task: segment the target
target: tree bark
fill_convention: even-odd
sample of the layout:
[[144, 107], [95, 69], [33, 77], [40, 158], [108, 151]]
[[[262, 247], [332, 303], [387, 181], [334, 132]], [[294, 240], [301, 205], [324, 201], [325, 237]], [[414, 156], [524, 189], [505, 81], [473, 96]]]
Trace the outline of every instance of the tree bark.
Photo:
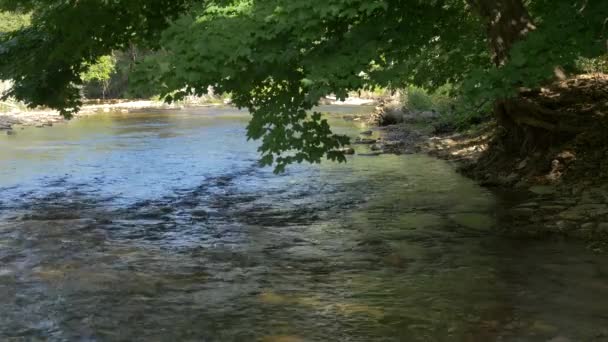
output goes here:
[[[492, 59], [497, 68], [508, 62], [513, 45], [526, 36], [530, 31], [534, 30], [535, 26], [523, 0], [467, 0], [470, 6], [474, 9], [484, 22], [488, 39], [489, 47], [492, 54]], [[517, 99], [497, 100], [494, 105], [494, 113], [499, 123], [506, 131], [506, 139], [503, 143], [503, 148], [516, 152], [525, 153], [536, 141], [535, 136], [544, 135], [540, 130], [545, 131], [558, 127], [553, 125], [546, 125], [541, 121], [527, 118], [526, 113], [519, 113], [524, 108], [517, 103]]]
[[527, 33], [535, 29], [534, 23], [533, 23], [529, 13], [522, 0], [468, 0], [469, 4], [474, 8], [485, 23], [491, 51], [493, 55], [493, 62], [498, 66], [503, 65], [509, 58], [509, 54], [512, 47], [516, 42], [525, 37]]

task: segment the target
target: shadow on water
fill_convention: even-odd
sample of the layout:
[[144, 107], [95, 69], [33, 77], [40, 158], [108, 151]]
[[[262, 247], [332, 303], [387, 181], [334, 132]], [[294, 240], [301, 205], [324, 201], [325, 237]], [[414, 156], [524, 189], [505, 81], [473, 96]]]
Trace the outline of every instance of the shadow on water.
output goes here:
[[[294, 166], [282, 176], [255, 165], [256, 146], [243, 141], [244, 118], [241, 112], [205, 112], [166, 117], [159, 114], [83, 119], [45, 133], [24, 131], [20, 145], [1, 137], [2, 159], [13, 167], [1, 169], [0, 233], [0, 339], [120, 341], [126, 340], [293, 341], [545, 341], [558, 337], [601, 341], [607, 339], [608, 257], [590, 254], [583, 247], [559, 241], [516, 241], [497, 236], [494, 228], [510, 223], [498, 220], [502, 200], [454, 173], [449, 164], [423, 156], [353, 157], [347, 165]], [[65, 147], [67, 153], [29, 148], [50, 142]], [[334, 120], [336, 129], [356, 135], [356, 125]], [[73, 130], [85, 130], [87, 134], [64, 134]]]

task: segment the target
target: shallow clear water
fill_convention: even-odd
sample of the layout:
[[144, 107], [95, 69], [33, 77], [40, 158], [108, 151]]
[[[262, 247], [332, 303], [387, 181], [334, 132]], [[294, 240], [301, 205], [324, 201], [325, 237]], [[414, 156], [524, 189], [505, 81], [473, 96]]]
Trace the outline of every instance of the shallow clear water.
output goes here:
[[[578, 341], [608, 341], [608, 256], [592, 254], [582, 246], [565, 242], [511, 240], [495, 235], [492, 228], [504, 224], [497, 214], [505, 204], [502, 199], [455, 173], [450, 164], [421, 155], [367, 157], [354, 155], [347, 164], [298, 165], [279, 176], [256, 165], [256, 144], [245, 140], [246, 113], [215, 108], [180, 112], [91, 116], [46, 129], [27, 128], [10, 136], [0, 135], [0, 340], [111, 341], [547, 341], [557, 337]], [[354, 122], [332, 117], [335, 129], [355, 136], [361, 128]], [[361, 109], [339, 107], [343, 113]]]

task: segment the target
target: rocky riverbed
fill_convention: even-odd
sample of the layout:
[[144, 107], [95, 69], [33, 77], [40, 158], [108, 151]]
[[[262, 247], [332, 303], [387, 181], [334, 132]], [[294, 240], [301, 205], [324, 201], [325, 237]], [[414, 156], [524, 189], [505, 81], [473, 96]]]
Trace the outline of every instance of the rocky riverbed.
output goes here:
[[[545, 239], [510, 239], [495, 233], [502, 227], [513, 227], [513, 221], [501, 219], [502, 212], [526, 203], [534, 209], [550, 204], [548, 189], [536, 189], [540, 198], [514, 202], [456, 173], [448, 162], [424, 155], [424, 143], [430, 141], [421, 131], [397, 126], [379, 129], [327, 116], [335, 132], [361, 138], [347, 164], [330, 163], [291, 165], [284, 174], [274, 175], [271, 168], [259, 168], [257, 145], [244, 137], [249, 114], [235, 109], [206, 108], [194, 110], [94, 115], [44, 129], [26, 128], [13, 136], [0, 135], [0, 294], [4, 294], [0, 312], [0, 340], [105, 340], [317, 341], [334, 340], [363, 341], [606, 341], [608, 321], [608, 256], [586, 250], [583, 243]], [[361, 107], [327, 109], [351, 114]], [[387, 154], [401, 145], [400, 155]]]
[[[515, 191], [518, 199], [512, 203], [512, 209], [500, 214], [513, 221], [513, 226], [504, 233], [520, 236], [562, 236], [590, 241], [595, 248], [602, 249], [605, 245], [596, 241], [608, 241], [608, 183], [588, 172], [576, 174], [570, 171], [571, 177], [564, 177], [569, 169], [597, 169], [601, 173], [602, 167], [588, 158], [576, 158], [574, 151], [554, 151], [554, 158], [544, 158], [545, 166], [539, 164], [539, 158], [532, 157], [513, 161], [501, 169], [489, 169], [479, 173], [478, 162], [487, 152], [492, 141], [493, 129], [491, 124], [471, 134], [452, 134], [434, 135], [428, 124], [414, 120], [362, 131], [360, 137], [352, 141], [357, 148], [348, 148], [345, 152], [363, 157], [371, 157], [383, 154], [404, 154], [425, 153], [454, 162], [464, 174], [493, 189]], [[66, 121], [55, 111], [14, 111], [0, 114], [0, 130], [10, 135], [17, 134], [16, 127], [31, 126], [42, 127], [49, 126]], [[163, 109], [167, 105], [149, 101], [123, 103], [86, 105], [78, 115], [84, 116], [101, 112], [128, 112], [146, 108]], [[366, 116], [344, 116], [349, 120], [366, 121]], [[529, 171], [533, 168], [547, 171], [539, 176], [537, 170]], [[579, 155], [585, 154], [578, 150]]]
[[65, 119], [57, 113], [48, 111], [16, 112], [0, 113], [0, 131], [5, 131], [9, 134], [14, 134], [13, 130], [13, 126], [33, 126], [40, 127], [51, 126], [56, 123], [65, 121]]

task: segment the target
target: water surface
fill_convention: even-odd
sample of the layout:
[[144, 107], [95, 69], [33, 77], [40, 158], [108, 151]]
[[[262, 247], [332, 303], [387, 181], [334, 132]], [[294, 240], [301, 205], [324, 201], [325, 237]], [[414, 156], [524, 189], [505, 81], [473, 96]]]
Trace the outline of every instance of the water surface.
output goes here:
[[[351, 156], [347, 164], [295, 165], [279, 176], [257, 165], [256, 143], [246, 141], [244, 132], [248, 114], [230, 109], [215, 108], [172, 112], [91, 116], [46, 129], [27, 128], [9, 136], [0, 135], [0, 340], [109, 341], [545, 341], [560, 337], [576, 341], [608, 341], [608, 257], [591, 253], [582, 246], [566, 242], [510, 240], [495, 234], [493, 227], [510, 224], [498, 218], [505, 201], [455, 173], [450, 164], [422, 155], [365, 157]], [[331, 120], [336, 130], [355, 136], [365, 127], [334, 115]], [[342, 114], [360, 110], [341, 106]]]

